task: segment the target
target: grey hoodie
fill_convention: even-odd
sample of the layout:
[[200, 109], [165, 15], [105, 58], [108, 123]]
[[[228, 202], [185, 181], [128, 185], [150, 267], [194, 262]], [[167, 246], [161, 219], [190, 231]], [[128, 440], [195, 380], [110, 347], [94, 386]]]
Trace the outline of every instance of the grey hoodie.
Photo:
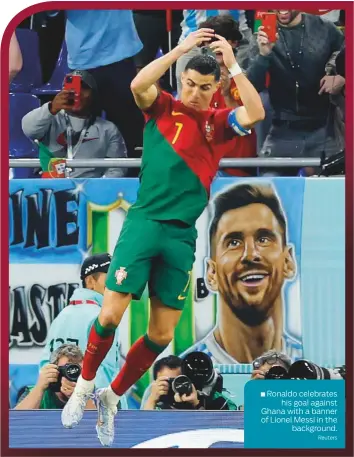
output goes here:
[[[23, 117], [22, 122], [22, 128], [25, 135], [32, 139], [36, 139], [43, 142], [56, 157], [67, 157], [67, 147], [66, 134], [67, 126], [63, 110], [55, 115], [51, 114], [47, 103], [42, 106], [30, 112]], [[127, 157], [127, 150], [122, 136], [116, 126], [112, 123], [101, 118], [97, 117], [93, 124], [89, 127], [84, 139], [74, 157], [76, 159], [123, 158]], [[116, 177], [124, 177], [127, 172], [127, 168], [76, 168], [71, 172], [70, 177], [94, 178], [103, 176], [111, 178]], [[69, 115], [73, 130], [73, 149], [79, 139], [81, 131], [85, 125], [85, 120], [80, 118]]]

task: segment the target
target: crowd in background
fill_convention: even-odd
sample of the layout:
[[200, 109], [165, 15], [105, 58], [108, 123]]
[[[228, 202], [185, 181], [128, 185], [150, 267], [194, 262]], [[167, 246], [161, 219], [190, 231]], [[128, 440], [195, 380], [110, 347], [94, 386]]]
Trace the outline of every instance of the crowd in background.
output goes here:
[[[202, 27], [212, 27], [234, 47], [238, 63], [261, 95], [266, 114], [265, 120], [257, 124], [252, 135], [240, 145], [227, 153], [226, 158], [278, 157], [283, 158], [324, 158], [332, 156], [344, 150], [344, 102], [345, 86], [344, 61], [345, 45], [344, 39], [345, 21], [344, 10], [317, 10], [302, 12], [291, 10], [277, 10], [278, 32], [275, 45], [269, 41], [264, 29], [258, 29], [262, 22], [260, 12], [248, 10], [113, 10], [109, 11], [81, 10], [39, 12], [19, 25], [17, 34], [26, 28], [38, 35], [38, 52], [43, 87], [50, 87], [64, 46], [67, 51], [62, 78], [69, 72], [79, 71], [86, 105], [79, 117], [67, 116], [65, 109], [70, 107], [67, 93], [59, 88], [44, 91], [32, 90], [31, 94], [39, 99], [38, 106], [23, 114], [22, 131], [27, 138], [41, 142], [55, 157], [84, 159], [101, 158], [141, 158], [144, 117], [135, 104], [129, 85], [139, 70], [180, 43], [192, 32]], [[273, 169], [269, 168], [220, 169], [221, 176], [268, 175], [275, 176], [310, 175], [317, 173], [315, 169], [294, 167]], [[159, 81], [160, 88], [178, 97], [181, 89], [180, 78], [186, 64], [195, 55], [202, 51], [196, 47], [178, 60], [171, 70]], [[16, 82], [31, 64], [21, 52], [14, 34], [11, 41], [10, 56], [10, 92], [17, 93]], [[90, 167], [71, 170], [71, 177], [109, 177], [138, 176], [138, 168], [101, 168]], [[221, 96], [211, 102], [214, 108], [237, 106], [242, 103], [226, 74], [221, 80]], [[10, 133], [10, 157], [36, 157], [37, 147], [28, 152], [12, 150]], [[15, 177], [41, 177], [39, 170], [28, 170], [24, 173], [18, 172]]]

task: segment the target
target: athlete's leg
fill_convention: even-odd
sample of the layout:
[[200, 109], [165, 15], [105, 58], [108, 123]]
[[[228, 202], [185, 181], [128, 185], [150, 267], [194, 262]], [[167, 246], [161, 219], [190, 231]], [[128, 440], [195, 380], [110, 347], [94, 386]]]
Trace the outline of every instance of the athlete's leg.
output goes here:
[[158, 356], [168, 345], [172, 340], [174, 335], [174, 331], [181, 315], [181, 310], [170, 308], [162, 304], [158, 298], [154, 297], [151, 300], [151, 309], [149, 325], [147, 334], [142, 337], [132, 346], [127, 355], [126, 362], [117, 376], [111, 384], [111, 388], [118, 396], [122, 396], [151, 366]]
[[134, 384], [135, 384], [152, 365], [158, 356], [168, 345], [172, 341], [175, 328], [179, 320], [182, 311], [164, 306], [156, 297], [151, 298], [151, 309], [149, 325], [147, 334], [136, 341], [130, 349], [126, 357], [126, 362], [108, 389], [104, 389], [98, 396], [98, 402], [99, 420], [96, 428], [99, 440], [105, 446], [111, 446], [114, 439], [114, 417], [116, 413], [116, 406], [121, 396]]
[[99, 367], [113, 344], [115, 331], [121, 321], [125, 311], [131, 302], [132, 296], [131, 294], [116, 292], [106, 288], [104, 294], [103, 304], [99, 315], [91, 329], [89, 336], [87, 348], [84, 356], [82, 372], [82, 378], [88, 381], [93, 380]]
[[[90, 331], [87, 347], [84, 357], [82, 373], [78, 380], [74, 391], [62, 412], [62, 422], [65, 427], [75, 427], [82, 418], [87, 400], [94, 389], [94, 380], [97, 370], [113, 343], [115, 330], [120, 322], [124, 313], [133, 297], [139, 299], [149, 279], [152, 260], [155, 254], [155, 246], [154, 239], [158, 239], [159, 235], [156, 231], [156, 225], [145, 220], [143, 225], [141, 219], [128, 216], [124, 223], [121, 234], [114, 253], [107, 276], [106, 285], [102, 309]], [[146, 244], [141, 235], [141, 225], [152, 243]]]

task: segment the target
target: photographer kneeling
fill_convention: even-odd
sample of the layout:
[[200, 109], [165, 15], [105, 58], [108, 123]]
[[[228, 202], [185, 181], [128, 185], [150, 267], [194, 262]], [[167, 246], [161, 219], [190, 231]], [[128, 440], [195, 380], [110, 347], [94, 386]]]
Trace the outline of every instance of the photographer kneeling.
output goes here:
[[155, 364], [153, 370], [154, 383], [152, 384], [150, 392], [146, 402], [142, 401], [142, 409], [147, 410], [163, 410], [167, 409], [190, 410], [236, 410], [237, 408], [235, 404], [222, 394], [223, 388], [223, 380], [221, 375], [214, 370], [212, 362], [210, 358], [207, 354], [200, 352], [192, 352], [186, 356], [183, 360], [175, 356], [171, 356], [158, 360]]
[[[23, 410], [38, 409], [63, 409], [74, 390], [78, 378], [81, 372], [83, 357], [81, 350], [75, 345], [67, 344], [61, 346], [51, 354], [50, 363], [44, 366], [40, 371], [38, 380], [36, 385], [27, 387], [25, 391], [20, 398], [15, 408]], [[94, 401], [89, 400], [86, 406], [87, 409], [95, 409]]]

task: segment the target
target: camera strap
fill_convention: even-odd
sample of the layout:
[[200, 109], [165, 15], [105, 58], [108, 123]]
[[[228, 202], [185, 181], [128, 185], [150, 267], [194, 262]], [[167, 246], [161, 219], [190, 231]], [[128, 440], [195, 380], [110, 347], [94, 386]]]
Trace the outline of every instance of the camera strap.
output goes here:
[[67, 157], [68, 159], [72, 159], [74, 158], [84, 139], [88, 131], [89, 121], [90, 120], [85, 120], [85, 124], [80, 134], [79, 140], [78, 141], [74, 148], [73, 147], [73, 128], [69, 117], [67, 113], [65, 113], [64, 116], [66, 122], [67, 144]]

